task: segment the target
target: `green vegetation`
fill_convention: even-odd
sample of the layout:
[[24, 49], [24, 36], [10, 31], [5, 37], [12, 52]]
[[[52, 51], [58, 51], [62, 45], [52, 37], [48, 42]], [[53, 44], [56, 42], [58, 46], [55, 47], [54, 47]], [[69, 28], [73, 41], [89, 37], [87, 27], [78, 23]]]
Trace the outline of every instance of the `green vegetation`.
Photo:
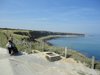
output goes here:
[[7, 37], [5, 37], [6, 35], [4, 33], [0, 32], [0, 46], [5, 47], [5, 45], [7, 42]]
[[[65, 49], [60, 47], [56, 47], [49, 44], [46, 40], [51, 39], [62, 37], [61, 35], [65, 35], [65, 33], [56, 33], [44, 31], [32, 31], [28, 30], [12, 29], [0, 29], [0, 45], [1, 47], [5, 47], [6, 44], [8, 39], [9, 39], [10, 36], [13, 36], [14, 40], [14, 42], [16, 45], [18, 49], [18, 50], [27, 52], [28, 53], [32, 53], [32, 50], [38, 50], [42, 52], [43, 51], [49, 51], [57, 53], [61, 55], [62, 56], [64, 56], [64, 51]], [[70, 49], [68, 49], [68, 56], [66, 57], [70, 57], [75, 59], [76, 60], [78, 61], [76, 62], [80, 61], [90, 67], [91, 63], [91, 59], [89, 58], [88, 58], [82, 54], [74, 50]], [[100, 69], [100, 62], [95, 61], [97, 62], [95, 62], [95, 67], [96, 69]], [[78, 35], [85, 35], [83, 34], [75, 34]], [[67, 36], [69, 33], [67, 34], [66, 32]], [[69, 34], [72, 35], [72, 34], [73, 33]], [[74, 32], [73, 35], [75, 35]]]

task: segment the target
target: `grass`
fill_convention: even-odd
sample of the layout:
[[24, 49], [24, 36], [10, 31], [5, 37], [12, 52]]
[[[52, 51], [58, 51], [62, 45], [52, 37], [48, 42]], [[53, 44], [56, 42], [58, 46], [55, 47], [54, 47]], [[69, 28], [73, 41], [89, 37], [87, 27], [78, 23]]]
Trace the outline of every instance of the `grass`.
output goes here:
[[6, 38], [4, 33], [0, 32], [0, 46], [2, 47], [6, 47], [6, 45], [5, 45], [7, 42], [7, 38]]
[[[78, 63], [79, 61], [85, 64], [86, 66], [91, 67], [91, 62], [92, 60], [79, 52], [75, 50], [69, 49], [68, 48], [68, 52], [67, 57], [74, 58]], [[52, 51], [61, 55], [62, 56], [66, 55], [64, 53], [65, 49], [60, 47], [51, 46], [49, 45], [45, 42], [44, 41], [44, 40], [53, 39], [53, 37], [56, 38], [61, 36], [50, 36], [52, 35], [48, 36], [37, 39], [39, 42], [40, 40], [42, 44], [44, 42], [45, 43], [44, 48], [45, 49], [47, 49], [47, 51]], [[99, 61], [95, 61], [95, 69], [99, 69], [100, 71], [100, 62]]]
[[[26, 53], [31, 53], [33, 49], [34, 50], [38, 50], [42, 52], [47, 51], [58, 53], [59, 55], [64, 56], [64, 51], [66, 50], [62, 47], [57, 47], [50, 45], [46, 42], [46, 40], [51, 39], [62, 37], [63, 36], [58, 35], [54, 36], [56, 35], [51, 35], [43, 37], [36, 39], [35, 38], [36, 41], [35, 42], [33, 41], [30, 42], [25, 39], [23, 40], [21, 39], [25, 38], [29, 38], [29, 36], [22, 35], [14, 34], [14, 32], [25, 32], [29, 33], [29, 31], [28, 30], [24, 31], [26, 30], [0, 30], [0, 42], [1, 46], [0, 44], [1, 47], [5, 47], [5, 46], [7, 42], [7, 36], [8, 38], [11, 34], [12, 35], [14, 39], [14, 43], [15, 43], [18, 49], [18, 50], [28, 52]], [[74, 58], [77, 62], [80, 61], [83, 63], [84, 63], [88, 66], [90, 67], [91, 65], [91, 60], [92, 59], [88, 58], [82, 54], [74, 50], [70, 49], [68, 49], [68, 56], [66, 57], [69, 57]], [[95, 64], [95, 68], [100, 70], [100, 62], [96, 61]]]

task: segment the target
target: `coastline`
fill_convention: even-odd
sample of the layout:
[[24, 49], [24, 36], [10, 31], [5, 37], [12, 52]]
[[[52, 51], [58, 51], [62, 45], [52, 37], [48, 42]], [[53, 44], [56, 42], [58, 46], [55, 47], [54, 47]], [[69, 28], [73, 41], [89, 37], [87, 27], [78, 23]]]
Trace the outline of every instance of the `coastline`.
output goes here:
[[[74, 58], [77, 62], [81, 62], [84, 63], [89, 67], [91, 67], [91, 60], [92, 62], [91, 58], [89, 58], [83, 54], [75, 50], [69, 49], [68, 48], [69, 55], [68, 53], [68, 58], [69, 58], [71, 54], [71, 58]], [[36, 40], [41, 41], [48, 45], [48, 46], [57, 48], [58, 49], [57, 47], [56, 47], [52, 44], [46, 41], [53, 39], [65, 37], [66, 36], [58, 35], [60, 36], [56, 35], [49, 35], [51, 36], [47, 36], [36, 39]], [[100, 71], [100, 61], [97, 61], [96, 59], [95, 64], [95, 69], [99, 69]], [[58, 52], [59, 53], [60, 55], [60, 52]], [[55, 52], [57, 52], [56, 50]], [[64, 56], [63, 54], [62, 56]], [[72, 37], [73, 37], [73, 36], [72, 35]], [[80, 37], [80, 36], [79, 35], [79, 37]], [[64, 48], [63, 49], [64, 51]], [[61, 54], [62, 54], [63, 53], [61, 53]]]
[[65, 37], [66, 36], [58, 35], [51, 35], [37, 39], [40, 40], [41, 40], [51, 46], [53, 46], [53, 44], [49, 43], [48, 40], [52, 40], [53, 39]]
[[[43, 36], [42, 33], [40, 39], [38, 36], [35, 40], [34, 38], [35, 41], [32, 40], [28, 41], [27, 39], [28, 36], [29, 38], [29, 35], [24, 35], [24, 36], [21, 34], [15, 34], [12, 32], [19, 32], [23, 33], [20, 29], [20, 31], [15, 30], [17, 31], [13, 30], [15, 31], [9, 30], [7, 30], [8, 32], [9, 33], [8, 35], [5, 30], [0, 30], [3, 32], [1, 33], [5, 33], [9, 36], [9, 34], [13, 34], [11, 35], [15, 36], [13, 37], [17, 39], [17, 42], [21, 42], [21, 39], [25, 38], [23, 39], [27, 40], [27, 41], [25, 42], [29, 44], [23, 44], [23, 46], [19, 44], [16, 45], [17, 47], [20, 51], [24, 51], [28, 53], [32, 53], [33, 48], [34, 50], [38, 50], [42, 52], [47, 51], [55, 52], [56, 53], [62, 56], [64, 56], [65, 50], [65, 48], [61, 47], [56, 47], [52, 45], [54, 44], [51, 44], [45, 41], [47, 41], [47, 40], [59, 38], [66, 37], [66, 35], [55, 35]], [[69, 58], [74, 58], [76, 60], [78, 61], [76, 62], [81, 61], [82, 63], [86, 63], [88, 67], [89, 66], [90, 68], [91, 63], [91, 59], [87, 57], [81, 53], [75, 50], [69, 49], [68, 50], [68, 58], [71, 57]], [[0, 41], [3, 41], [1, 42], [5, 44], [3, 44], [5, 47], [6, 41], [7, 39], [5, 35], [3, 34], [1, 34], [1, 38], [5, 39]], [[95, 62], [96, 66], [95, 64], [97, 70], [98, 68], [100, 71], [100, 62]], [[26, 33], [31, 35], [32, 37], [33, 34], [31, 34], [25, 31]], [[30, 41], [32, 46], [30, 50]], [[81, 36], [79, 35], [79, 37], [83, 37]], [[39, 33], [37, 36], [40, 35]], [[38, 34], [37, 33], [35, 34], [34, 35]], [[5, 42], [3, 42], [4, 40]]]

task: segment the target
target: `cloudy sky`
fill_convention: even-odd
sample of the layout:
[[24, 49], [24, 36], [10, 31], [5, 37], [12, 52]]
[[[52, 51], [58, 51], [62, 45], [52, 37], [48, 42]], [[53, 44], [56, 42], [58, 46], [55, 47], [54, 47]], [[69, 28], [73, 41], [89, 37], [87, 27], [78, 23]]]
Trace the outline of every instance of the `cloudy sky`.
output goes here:
[[14, 28], [26, 29], [39, 30], [46, 30], [50, 31], [65, 32], [71, 32], [88, 33], [100, 33], [100, 0], [0, 0], [0, 29], [1, 27]]

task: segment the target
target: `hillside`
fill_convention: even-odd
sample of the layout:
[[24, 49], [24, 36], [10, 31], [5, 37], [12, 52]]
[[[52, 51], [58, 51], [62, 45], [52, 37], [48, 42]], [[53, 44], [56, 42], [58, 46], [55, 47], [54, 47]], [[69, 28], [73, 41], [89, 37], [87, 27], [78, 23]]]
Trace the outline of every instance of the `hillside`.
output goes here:
[[[54, 52], [62, 56], [64, 56], [64, 48], [59, 47], [51, 46], [48, 44], [47, 43], [45, 40], [46, 39], [54, 38], [63, 37], [60, 35], [73, 35], [84, 36], [84, 34], [72, 33], [60, 33], [56, 32], [40, 31], [25, 30], [19, 29], [15, 29], [1, 28], [0, 31], [0, 46], [5, 48], [6, 42], [7, 44], [7, 40], [11, 35], [14, 39], [14, 42], [16, 45], [19, 51], [22, 51], [27, 53], [30, 54], [32, 53], [32, 50], [38, 50], [42, 52], [47, 51]], [[73, 58], [78, 61], [80, 61], [87, 64], [88, 67], [91, 67], [91, 59], [88, 58], [82, 54], [81, 54], [78, 52], [74, 50], [70, 49], [68, 49], [68, 57]], [[100, 62], [96, 61], [98, 62], [95, 62], [96, 65], [95, 66], [96, 69], [100, 69]]]
[[[34, 31], [30, 30], [18, 29], [2, 28], [0, 28], [0, 34], [1, 38], [0, 36], [1, 47], [5, 47], [6, 44], [8, 39], [9, 39], [10, 35], [11, 36], [14, 38], [14, 41], [19, 49], [20, 50], [25, 50], [26, 47], [26, 50], [28, 45], [29, 46], [30, 41], [31, 43], [32, 46], [30, 46], [34, 49], [37, 49], [36, 45], [37, 46], [38, 45], [39, 47], [39, 43], [40, 45], [44, 43], [44, 41], [40, 42], [42, 41], [35, 40], [39, 38], [40, 40], [41, 37], [50, 36], [53, 38], [63, 37], [60, 35], [71, 35], [84, 36], [84, 34], [74, 33], [63, 33], [57, 32], [43, 31]], [[41, 47], [42, 48], [37, 47], [39, 48], [39, 50], [43, 48]], [[26, 51], [30, 52], [31, 51], [27, 50]], [[50, 39], [52, 38], [47, 38]], [[24, 44], [27, 43], [26, 45]]]

